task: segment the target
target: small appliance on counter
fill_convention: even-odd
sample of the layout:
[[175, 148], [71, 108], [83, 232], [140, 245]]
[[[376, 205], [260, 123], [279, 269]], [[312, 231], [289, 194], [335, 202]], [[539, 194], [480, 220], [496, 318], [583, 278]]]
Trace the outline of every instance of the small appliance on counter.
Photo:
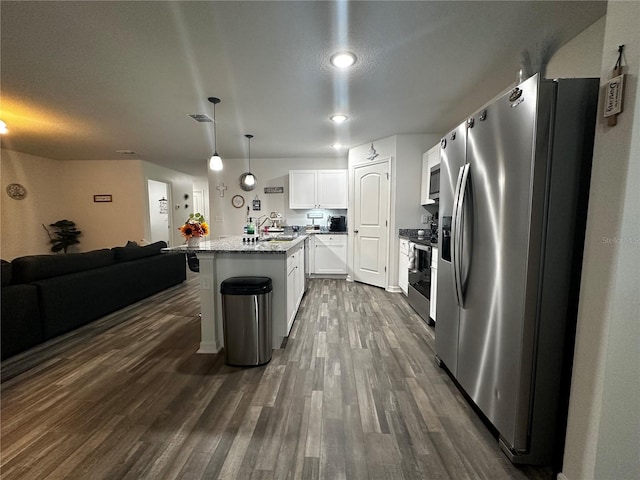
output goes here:
[[346, 223], [346, 216], [329, 216], [329, 232], [347, 232]]

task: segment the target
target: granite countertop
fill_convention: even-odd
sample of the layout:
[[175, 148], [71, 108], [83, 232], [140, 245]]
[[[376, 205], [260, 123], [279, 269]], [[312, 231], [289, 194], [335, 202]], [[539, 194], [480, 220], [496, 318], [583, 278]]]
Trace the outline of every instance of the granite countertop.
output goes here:
[[425, 228], [425, 235], [421, 236], [417, 234], [418, 229], [399, 229], [398, 237], [417, 243], [420, 243], [424, 245], [430, 245], [435, 247], [439, 246], [437, 241], [431, 241], [429, 233]]
[[242, 235], [228, 237], [216, 240], [202, 241], [198, 247], [189, 247], [185, 245], [163, 249], [163, 251], [186, 251], [203, 252], [226, 253], [269, 254], [283, 254], [297, 246], [309, 236], [305, 234], [294, 234], [293, 240], [287, 241], [277, 241], [277, 235], [268, 236], [272, 240], [262, 240], [255, 242], [248, 243], [242, 241]]

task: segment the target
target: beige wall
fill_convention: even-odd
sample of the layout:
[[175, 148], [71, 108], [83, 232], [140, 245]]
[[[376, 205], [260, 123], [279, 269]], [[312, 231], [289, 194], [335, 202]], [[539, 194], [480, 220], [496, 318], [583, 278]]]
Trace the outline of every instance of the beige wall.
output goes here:
[[[70, 218], [84, 234], [80, 238], [80, 251], [86, 251], [117, 246], [124, 246], [129, 240], [139, 241], [145, 237], [146, 203], [145, 185], [143, 181], [142, 161], [138, 160], [104, 160], [100, 161], [62, 161], [61, 181], [67, 193], [65, 198]], [[92, 197], [97, 194], [112, 194], [112, 202], [94, 202]]]
[[[640, 462], [638, 452], [640, 441], [640, 325], [638, 321], [640, 273], [640, 112], [640, 100], [638, 96], [638, 78], [640, 72], [640, 2], [609, 2], [604, 33], [604, 46], [599, 76], [606, 82], [616, 61], [618, 45], [625, 44], [625, 110], [618, 118], [618, 126], [607, 127], [600, 113], [596, 130], [590, 198], [571, 394], [563, 471], [559, 478], [573, 480], [623, 480], [640, 478]], [[602, 97], [598, 106], [602, 110]]]
[[[3, 259], [8, 260], [30, 254], [45, 254], [51, 252], [47, 234], [42, 226], [68, 217], [73, 220], [65, 202], [65, 191], [62, 184], [58, 181], [61, 175], [62, 162], [54, 160], [1, 149], [0, 154], [0, 174], [1, 178], [0, 205], [1, 214], [0, 223], [0, 254]], [[27, 196], [22, 200], [11, 199], [6, 193], [6, 186], [11, 183], [19, 183], [27, 189]]]
[[[288, 225], [305, 225], [311, 221], [306, 218], [307, 210], [289, 210], [289, 170], [302, 169], [347, 169], [347, 158], [334, 158], [295, 158], [251, 159], [251, 169], [258, 179], [258, 187], [252, 191], [246, 192], [239, 187], [239, 178], [248, 168], [246, 159], [223, 159], [224, 169], [220, 172], [209, 172], [209, 191], [212, 233], [210, 237], [214, 239], [221, 235], [236, 235], [241, 234], [246, 220], [247, 208], [256, 197], [261, 201], [261, 208], [260, 212], [250, 211], [251, 216], [255, 218], [273, 211], [282, 213]], [[244, 207], [236, 209], [231, 205], [231, 200], [234, 195], [242, 195], [246, 201]], [[268, 186], [284, 187], [284, 193], [270, 194], [264, 194], [264, 188]], [[224, 197], [220, 197], [220, 192], [216, 188], [221, 182], [228, 188], [224, 192]], [[325, 218], [330, 212], [324, 210]], [[345, 210], [334, 214], [345, 214]], [[326, 219], [322, 221], [326, 224]]]
[[[143, 242], [149, 237], [149, 227], [147, 189], [147, 179], [161, 180], [171, 184], [171, 191], [174, 202], [170, 210], [174, 224], [172, 241], [175, 246], [184, 242], [177, 229], [192, 209], [193, 177], [138, 160], [68, 161], [58, 161], [2, 149], [1, 154], [1, 170], [3, 191], [8, 183], [20, 183], [28, 189], [27, 198], [19, 201], [11, 199], [4, 193], [1, 197], [0, 245], [2, 258], [7, 260], [26, 255], [51, 253], [47, 235], [42, 227], [61, 219], [73, 220], [82, 232], [80, 244], [71, 248], [70, 252], [79, 252], [125, 245], [128, 240]], [[96, 203], [92, 200], [95, 194], [110, 194], [113, 202]], [[184, 199], [185, 194], [189, 194], [189, 200]], [[191, 208], [183, 208], [188, 203]]]

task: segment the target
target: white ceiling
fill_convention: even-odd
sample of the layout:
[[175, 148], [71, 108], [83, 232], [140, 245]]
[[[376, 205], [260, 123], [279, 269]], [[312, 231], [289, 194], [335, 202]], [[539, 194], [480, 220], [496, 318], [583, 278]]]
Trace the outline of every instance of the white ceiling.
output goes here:
[[[337, 141], [350, 147], [398, 133], [443, 133], [516, 80], [520, 51], [533, 49], [554, 34], [563, 44], [606, 13], [606, 2], [567, 1], [463, 2], [412, 1], [302, 2], [237, 1], [233, 2], [15, 2], [3, 0], [1, 4], [1, 119], [6, 122], [11, 133], [2, 137], [2, 147], [55, 159], [126, 159], [115, 150], [135, 150], [141, 159], [195, 175], [206, 175], [206, 161], [213, 149], [212, 123], [197, 123], [186, 115], [194, 113], [214, 114], [207, 97], [216, 96], [223, 100], [216, 108], [218, 151], [224, 159], [247, 157], [246, 133], [253, 134], [251, 158], [324, 157], [339, 155], [329, 146]], [[353, 51], [358, 57], [357, 65], [345, 74], [327, 63], [332, 54], [344, 48]], [[349, 121], [337, 127], [327, 118], [336, 111], [349, 114]]]

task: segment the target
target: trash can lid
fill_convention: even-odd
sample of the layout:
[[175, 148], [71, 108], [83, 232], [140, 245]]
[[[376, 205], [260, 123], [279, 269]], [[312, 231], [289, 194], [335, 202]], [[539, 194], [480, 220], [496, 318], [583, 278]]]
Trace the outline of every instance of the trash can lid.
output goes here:
[[221, 284], [220, 291], [221, 294], [236, 295], [252, 295], [268, 293], [272, 291], [272, 279], [268, 277], [245, 276], [243, 277], [233, 277], [225, 279]]

